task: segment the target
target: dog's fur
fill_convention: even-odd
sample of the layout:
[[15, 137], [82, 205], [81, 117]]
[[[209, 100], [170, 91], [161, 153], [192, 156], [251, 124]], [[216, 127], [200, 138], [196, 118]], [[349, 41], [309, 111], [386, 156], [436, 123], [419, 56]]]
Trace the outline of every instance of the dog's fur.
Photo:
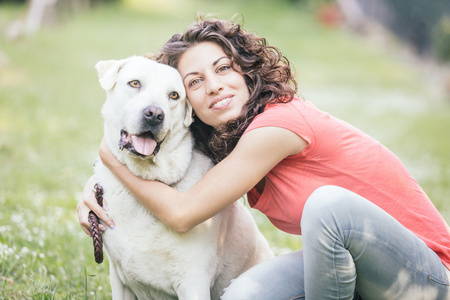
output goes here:
[[[104, 189], [104, 195], [109, 207], [109, 216], [115, 221], [115, 229], [105, 231], [103, 238], [110, 265], [111, 286], [114, 299], [187, 299], [191, 300], [218, 299], [231, 280], [254, 265], [273, 256], [267, 242], [258, 230], [248, 210], [238, 201], [220, 213], [184, 234], [176, 233], [153, 216], [114, 176], [106, 167], [99, 163], [94, 169]], [[124, 60], [99, 61], [96, 66], [101, 86], [107, 93], [107, 99], [102, 110], [105, 123], [104, 131], [107, 144], [116, 157], [136, 175], [147, 180], [157, 180], [183, 191], [188, 189], [204, 175], [213, 165], [210, 159], [193, 149], [193, 138], [189, 129], [192, 119], [192, 109], [187, 100], [181, 76], [176, 70], [166, 65], [159, 64], [147, 58], [135, 56]], [[158, 143], [154, 154], [138, 153], [153, 142], [153, 146]], [[141, 146], [136, 145], [136, 135], [140, 140]], [[215, 201], [212, 194], [210, 201]], [[131, 81], [136, 87], [130, 86]]]

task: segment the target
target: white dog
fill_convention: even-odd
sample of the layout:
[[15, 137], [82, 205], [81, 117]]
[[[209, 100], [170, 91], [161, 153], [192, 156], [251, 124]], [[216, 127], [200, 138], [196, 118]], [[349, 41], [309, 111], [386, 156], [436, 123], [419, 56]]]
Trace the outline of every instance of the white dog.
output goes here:
[[[104, 197], [108, 204], [110, 217], [115, 221], [115, 229], [106, 231], [103, 238], [110, 265], [111, 288], [114, 299], [186, 299], [191, 300], [218, 299], [231, 280], [249, 268], [273, 256], [267, 242], [258, 230], [252, 217], [246, 208], [238, 201], [222, 212], [184, 234], [174, 232], [155, 217], [113, 176], [106, 167], [99, 163], [94, 169], [104, 189]], [[143, 57], [135, 56], [124, 60], [99, 61], [96, 66], [101, 86], [107, 93], [107, 99], [102, 109], [106, 142], [115, 156], [136, 175], [147, 180], [158, 180], [180, 190], [187, 190], [213, 166], [211, 160], [193, 149], [193, 138], [189, 129], [192, 119], [192, 109], [187, 100], [181, 76], [175, 69]]]

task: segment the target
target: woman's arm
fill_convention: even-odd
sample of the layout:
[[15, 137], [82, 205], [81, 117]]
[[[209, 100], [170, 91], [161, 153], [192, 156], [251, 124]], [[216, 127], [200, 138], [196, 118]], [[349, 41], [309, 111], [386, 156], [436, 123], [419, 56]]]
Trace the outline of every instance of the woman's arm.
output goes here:
[[180, 192], [160, 182], [143, 180], [133, 174], [113, 156], [106, 143], [102, 142], [100, 149], [100, 156], [103, 162], [128, 189], [132, 192], [135, 197], [163, 222], [176, 231], [181, 233], [186, 232], [219, 212], [241, 197], [253, 187], [277, 164], [285, 157], [299, 153], [307, 146], [307, 142], [291, 131], [276, 127], [263, 127], [251, 131], [243, 135], [235, 148], [229, 156], [210, 170], [202, 179], [186, 192]]

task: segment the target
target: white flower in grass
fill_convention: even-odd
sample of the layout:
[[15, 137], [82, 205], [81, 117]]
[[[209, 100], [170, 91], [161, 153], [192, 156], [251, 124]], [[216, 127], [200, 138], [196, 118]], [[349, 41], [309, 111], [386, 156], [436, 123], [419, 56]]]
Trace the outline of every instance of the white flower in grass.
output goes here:
[[24, 218], [23, 214], [12, 214], [10, 218], [13, 223], [18, 224], [24, 223]]
[[11, 226], [9, 225], [3, 225], [5, 226], [0, 226], [0, 233], [9, 232], [11, 231]]
[[15, 246], [11, 247], [8, 246], [8, 245], [0, 243], [0, 258], [1, 260], [5, 260], [7, 259], [14, 254], [16, 249]]
[[29, 254], [30, 252], [30, 251], [27, 247], [23, 247], [20, 251], [20, 254], [25, 255]]

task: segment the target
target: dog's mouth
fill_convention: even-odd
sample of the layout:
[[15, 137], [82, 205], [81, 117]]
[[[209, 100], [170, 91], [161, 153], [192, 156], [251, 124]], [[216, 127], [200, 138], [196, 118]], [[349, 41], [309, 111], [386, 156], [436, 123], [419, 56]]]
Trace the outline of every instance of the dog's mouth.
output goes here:
[[158, 143], [154, 138], [153, 132], [149, 131], [145, 132], [135, 135], [129, 134], [126, 130], [121, 130], [121, 137], [119, 141], [119, 149], [121, 150], [126, 149], [133, 154], [144, 158], [148, 157], [152, 155], [156, 156], [160, 149], [160, 146], [164, 139]]

